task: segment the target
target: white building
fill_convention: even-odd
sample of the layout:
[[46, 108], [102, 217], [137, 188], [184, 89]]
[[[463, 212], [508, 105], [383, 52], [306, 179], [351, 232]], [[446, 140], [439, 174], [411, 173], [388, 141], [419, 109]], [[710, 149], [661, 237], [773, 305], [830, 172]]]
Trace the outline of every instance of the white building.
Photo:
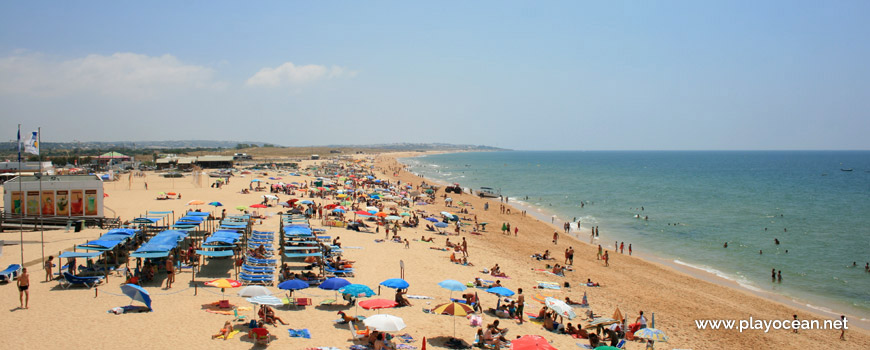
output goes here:
[[103, 182], [95, 175], [44, 175], [41, 182], [36, 176], [25, 176], [13, 178], [3, 184], [3, 191], [5, 212], [12, 214], [24, 214], [30, 216], [40, 215], [44, 216], [77, 217], [81, 216], [100, 217], [104, 216], [103, 207], [104, 193]]

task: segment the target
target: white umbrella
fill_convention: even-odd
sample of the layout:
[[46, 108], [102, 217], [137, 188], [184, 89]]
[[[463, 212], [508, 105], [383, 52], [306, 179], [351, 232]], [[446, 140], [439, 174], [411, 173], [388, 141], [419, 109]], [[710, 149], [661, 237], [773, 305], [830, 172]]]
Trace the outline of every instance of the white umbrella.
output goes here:
[[279, 306], [284, 305], [283, 301], [276, 297], [269, 295], [264, 295], [251, 298], [247, 298], [246, 300], [252, 303], [260, 305]]
[[238, 294], [241, 297], [254, 297], [268, 295], [274, 294], [264, 286], [246, 286], [239, 291]]
[[271, 195], [263, 195], [264, 198], [271, 200], [278, 200], [279, 198], [277, 196]]
[[383, 332], [388, 332], [399, 331], [405, 328], [406, 326], [402, 318], [386, 314], [379, 314], [366, 318], [363, 322], [367, 327]]
[[571, 319], [575, 318], [576, 314], [573, 309], [573, 308], [563, 301], [548, 296], [545, 300], [545, 305], [550, 309], [554, 311], [561, 316]]

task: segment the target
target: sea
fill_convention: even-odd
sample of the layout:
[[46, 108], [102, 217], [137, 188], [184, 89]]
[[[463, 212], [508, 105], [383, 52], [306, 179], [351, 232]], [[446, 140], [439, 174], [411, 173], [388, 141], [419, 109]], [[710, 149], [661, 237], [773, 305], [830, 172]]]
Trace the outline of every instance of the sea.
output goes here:
[[[863, 266], [870, 261], [870, 151], [504, 151], [437, 154], [399, 159], [414, 173], [445, 183], [457, 183], [476, 192], [481, 187], [489, 187], [547, 221], [553, 220], [560, 228], [565, 221], [581, 224], [572, 228], [573, 234], [588, 243], [592, 225], [599, 228], [600, 238], [596, 243], [613, 250], [615, 240], [632, 246], [634, 252], [733, 281], [752, 291], [778, 296], [831, 315], [846, 314], [866, 321], [870, 316], [870, 275]], [[782, 272], [782, 282], [771, 280], [771, 268]]]

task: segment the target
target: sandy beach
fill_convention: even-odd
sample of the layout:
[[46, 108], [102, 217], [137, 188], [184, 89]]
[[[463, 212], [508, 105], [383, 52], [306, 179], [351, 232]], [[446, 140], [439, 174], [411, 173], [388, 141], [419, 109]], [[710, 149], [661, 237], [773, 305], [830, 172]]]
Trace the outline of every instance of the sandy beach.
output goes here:
[[[596, 258], [597, 248], [588, 244], [588, 232], [580, 232], [578, 240], [560, 232], [559, 244], [552, 244], [553, 225], [522, 214], [515, 208], [511, 214], [500, 214], [498, 199], [486, 200], [466, 194], [452, 196], [453, 200], [466, 202], [470, 213], [462, 216], [490, 223], [482, 235], [463, 234], [449, 237], [453, 243], [467, 238], [470, 267], [449, 262], [450, 252], [432, 249], [444, 247], [445, 236], [426, 231], [422, 224], [416, 229], [403, 228], [399, 235], [410, 240], [410, 247], [390, 242], [376, 243], [384, 235], [326, 227], [326, 235], [339, 238], [345, 248], [343, 257], [355, 261], [353, 283], [364, 284], [376, 290], [382, 280], [400, 277], [400, 260], [404, 265], [404, 277], [410, 284], [409, 294], [427, 296], [434, 299], [412, 299], [413, 306], [379, 311], [403, 318], [408, 327], [403, 330], [416, 340], [406, 344], [421, 349], [424, 336], [431, 341], [426, 347], [439, 348], [452, 333], [455, 320], [457, 337], [471, 343], [477, 330], [466, 319], [430, 314], [422, 310], [447, 301], [451, 293], [436, 284], [445, 279], [471, 282], [475, 277], [496, 280], [480, 271], [497, 263], [510, 278], [500, 278], [502, 285], [512, 290], [523, 287], [527, 302], [526, 311], [536, 313], [542, 305], [530, 298], [540, 292], [562, 299], [580, 300], [585, 292], [594, 313], [608, 317], [618, 308], [631, 323], [642, 309], [647, 315], [655, 312], [655, 328], [666, 331], [671, 341], [655, 345], [660, 349], [733, 349], [834, 347], [848, 349], [870, 349], [870, 333], [856, 328], [846, 332], [847, 341], [839, 341], [839, 330], [770, 331], [698, 330], [694, 320], [713, 319], [741, 319], [786, 320], [797, 314], [799, 318], [824, 320], [826, 316], [799, 309], [719, 284], [697, 279], [672, 268], [611, 251], [609, 268]], [[63, 290], [56, 281], [44, 282], [40, 231], [24, 233], [24, 260], [31, 273], [30, 309], [19, 309], [18, 292], [14, 284], [0, 285], [0, 294], [7, 326], [0, 330], [0, 335], [11, 348], [167, 348], [171, 347], [236, 349], [257, 347], [244, 335], [247, 328], [228, 341], [210, 339], [231, 316], [205, 312], [202, 306], [221, 299], [220, 290], [202, 285], [213, 278], [233, 277], [231, 260], [209, 260], [195, 277], [188, 269], [180, 273], [172, 289], [163, 288], [165, 273], [159, 273], [154, 281], [142, 285], [152, 294], [154, 312], [113, 315], [106, 310], [131, 303], [119, 290], [124, 278], [113, 276], [95, 290], [78, 287]], [[128, 221], [149, 211], [174, 211], [177, 216], [194, 207], [185, 205], [189, 200], [220, 201], [230, 215], [240, 212], [232, 208], [259, 203], [266, 192], [240, 193], [255, 177], [265, 181], [277, 172], [267, 171], [268, 175], [256, 174], [233, 177], [224, 188], [211, 188], [205, 175], [198, 186], [190, 176], [169, 180], [149, 171], [146, 176], [104, 183], [106, 213]], [[278, 315], [290, 325], [267, 328], [276, 336], [270, 347], [297, 349], [326, 346], [346, 349], [353, 344], [348, 326], [334, 323], [337, 311], [369, 316], [378, 313], [342, 304], [319, 306], [320, 301], [334, 297], [334, 292], [311, 288], [297, 292], [294, 296], [312, 298], [316, 306], [278, 308]], [[557, 349], [576, 349], [583, 340], [546, 331], [540, 324], [503, 319], [500, 324], [509, 328], [508, 339], [527, 334], [543, 335]], [[45, 231], [45, 255], [53, 255], [101, 235], [106, 230], [88, 229], [82, 232]], [[418, 185], [424, 180], [403, 170], [396, 158], [420, 153], [397, 153], [376, 155], [375, 169], [378, 177]], [[540, 272], [546, 264], [563, 263], [565, 248], [575, 248], [573, 270], [560, 277]], [[282, 207], [258, 209], [269, 218], [255, 222], [254, 230], [277, 232], [280, 222], [276, 214]], [[6, 245], [0, 258], [0, 268], [21, 261], [19, 245]], [[435, 204], [412, 207], [434, 215], [442, 211], [458, 212], [456, 207], [446, 207], [439, 190]], [[495, 306], [497, 297], [477, 288], [484, 309]], [[289, 337], [287, 328], [310, 330], [311, 339]], [[533, 288], [540, 281], [571, 285], [557, 290]], [[228, 300], [239, 307], [253, 306], [227, 289]], [[519, 229], [518, 234], [503, 235], [498, 231], [503, 221]], [[529, 256], [549, 249], [556, 260], [538, 261]], [[156, 200], [158, 192], [180, 192], [182, 199]], [[0, 232], [1, 240], [18, 243], [19, 231]], [[393, 299], [393, 290], [381, 287], [381, 298]], [[644, 349], [643, 342], [628, 342], [625, 349]], [[581, 284], [589, 278], [603, 286], [589, 288]], [[435, 243], [419, 242], [420, 236], [435, 237]], [[283, 181], [312, 181], [311, 177], [303, 176]], [[249, 318], [256, 318], [255, 311], [241, 311]], [[310, 220], [313, 227], [321, 228], [321, 220]], [[484, 314], [484, 323], [491, 323], [495, 318]], [[314, 199], [317, 203], [328, 204], [334, 200]], [[573, 321], [588, 324], [582, 316]], [[271, 286], [278, 296], [285, 293]], [[213, 207], [199, 206], [205, 212]], [[305, 160], [301, 168], [313, 163]], [[280, 193], [282, 201], [290, 198]], [[489, 210], [482, 209], [488, 200]]]

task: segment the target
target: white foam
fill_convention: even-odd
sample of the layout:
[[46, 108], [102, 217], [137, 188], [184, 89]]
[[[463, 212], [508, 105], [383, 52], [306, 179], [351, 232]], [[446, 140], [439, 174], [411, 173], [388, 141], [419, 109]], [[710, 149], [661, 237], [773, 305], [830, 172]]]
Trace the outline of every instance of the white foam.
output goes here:
[[738, 283], [742, 287], [754, 291], [759, 292], [764, 291], [760, 289], [751, 284], [748, 280], [742, 277], [735, 277], [714, 268], [708, 266], [700, 265], [696, 265], [690, 264], [676, 259], [672, 261], [676, 264], [684, 266], [703, 271], [721, 278]]

